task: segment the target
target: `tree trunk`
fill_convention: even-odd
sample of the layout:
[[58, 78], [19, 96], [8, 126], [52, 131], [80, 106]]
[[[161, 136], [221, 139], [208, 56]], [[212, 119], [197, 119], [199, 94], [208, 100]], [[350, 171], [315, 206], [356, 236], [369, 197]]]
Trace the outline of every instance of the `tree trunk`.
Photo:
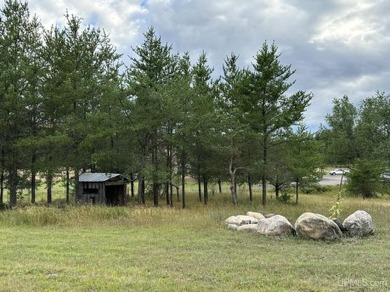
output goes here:
[[170, 196], [169, 194], [170, 207], [173, 207], [173, 186], [172, 181], [169, 185], [169, 190], [170, 192], [169, 191]]
[[158, 207], [159, 203], [159, 186], [157, 182], [153, 182], [153, 198], [154, 206], [157, 207]]
[[69, 168], [67, 168], [66, 171], [66, 204], [69, 204], [70, 202], [70, 179]]
[[182, 208], [184, 209], [186, 208], [185, 195], [185, 185], [186, 167], [186, 162], [185, 164], [186, 159], [184, 150], [182, 150], [181, 157], [181, 179], [182, 197]]
[[0, 204], [2, 205], [4, 202], [4, 171], [5, 170], [1, 169], [0, 178]]
[[280, 187], [278, 182], [276, 182], [275, 185], [275, 194], [276, 198], [279, 198]]
[[277, 199], [279, 197], [279, 193], [281, 188], [281, 185], [279, 183], [278, 176], [276, 177], [275, 188], [275, 195]]
[[[173, 157], [172, 152], [173, 152], [171, 143], [168, 143], [167, 148], [167, 162], [168, 174], [167, 193], [167, 204], [169, 204], [172, 208], [173, 206], [173, 199], [172, 201], [173, 193], [172, 179], [173, 173]], [[172, 136], [173, 135], [173, 131], [171, 128], [171, 126], [169, 122], [168, 124], [168, 135]]]
[[250, 202], [254, 201], [253, 200], [253, 198], [252, 185], [251, 177], [249, 174], [248, 179], [248, 184], [249, 194]]
[[130, 182], [131, 196], [133, 199], [134, 195], [134, 179], [133, 172], [131, 172], [130, 175]]
[[296, 181], [295, 188], [296, 196], [296, 200], [295, 204], [298, 205], [299, 188], [299, 178], [297, 178]]
[[143, 174], [138, 174], [138, 205], [144, 204], [145, 203], [144, 196], [144, 179], [142, 175]]
[[181, 182], [182, 186], [182, 207], [183, 209], [186, 208], [185, 193], [185, 173], [183, 167], [182, 168]]
[[266, 204], [266, 197], [267, 193], [266, 188], [266, 177], [264, 173], [262, 176], [262, 205], [265, 206]]
[[35, 204], [36, 198], [36, 174], [34, 170], [32, 170], [31, 175], [31, 203], [34, 204]]
[[46, 181], [47, 187], [47, 204], [51, 204], [52, 202], [52, 188], [53, 176], [51, 172], [50, 171], [47, 175]]
[[1, 153], [1, 159], [0, 182], [0, 204], [3, 204], [4, 202], [4, 179], [5, 179], [4, 175], [5, 163], [4, 158], [5, 152], [3, 147], [2, 146]]
[[35, 167], [36, 159], [36, 155], [34, 152], [32, 156], [31, 167], [31, 203], [34, 204], [36, 200], [36, 174]]
[[201, 175], [198, 171], [198, 190], [199, 202], [202, 202], [202, 197], [201, 182]]
[[268, 141], [267, 135], [264, 134], [263, 143], [263, 162], [262, 185], [262, 205], [264, 206], [266, 205], [267, 197], [267, 184], [266, 180], [267, 162], [267, 139]]
[[9, 173], [9, 184], [10, 202], [9, 201], [10, 208], [11, 208], [17, 205], [17, 192], [18, 180], [17, 167], [14, 165], [13, 164], [10, 168]]
[[166, 201], [166, 204], [169, 205], [170, 205], [170, 188], [168, 180], [165, 184]]
[[218, 181], [219, 193], [222, 193], [222, 183], [221, 179], [218, 179]]
[[235, 205], [237, 205], [237, 194], [235, 184], [236, 186], [235, 179], [235, 175], [231, 173], [230, 181], [231, 183], [230, 187], [231, 193], [232, 203]]
[[74, 170], [74, 174], [75, 180], [74, 178], [75, 188], [75, 200], [76, 202], [80, 201], [80, 196], [81, 196], [80, 192], [79, 179], [79, 170], [80, 169], [76, 168]]
[[203, 175], [203, 179], [204, 195], [204, 204], [207, 205], [208, 201], [208, 179], [204, 176]]
[[[165, 184], [166, 200], [167, 205], [169, 205], [171, 204], [170, 199], [170, 188], [171, 178], [171, 174], [172, 168], [171, 170], [170, 153], [170, 147], [171, 146], [167, 145], [166, 150], [166, 166], [168, 170], [168, 179]], [[170, 128], [168, 124], [168, 129], [167, 131], [169, 135], [170, 133]]]
[[[158, 173], [158, 163], [157, 146], [155, 146], [152, 150], [152, 163], [153, 167], [152, 180], [152, 186], [153, 202], [155, 207], [158, 207], [159, 203], [159, 193], [158, 176], [157, 171]], [[153, 145], [155, 145], [158, 143], [154, 142]]]
[[236, 169], [233, 169], [233, 158], [230, 159], [229, 167], [230, 183], [230, 187], [232, 202], [235, 205], [237, 205], [237, 192], [236, 183], [235, 179]]
[[141, 195], [142, 193], [141, 199], [142, 197], [142, 204], [145, 204], [145, 180], [143, 176], [141, 184], [142, 186], [142, 191]]

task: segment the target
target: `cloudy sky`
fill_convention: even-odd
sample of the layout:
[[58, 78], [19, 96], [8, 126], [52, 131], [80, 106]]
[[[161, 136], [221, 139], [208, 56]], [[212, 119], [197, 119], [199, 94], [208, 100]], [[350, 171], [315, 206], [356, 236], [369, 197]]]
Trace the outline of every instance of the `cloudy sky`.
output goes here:
[[143, 33], [152, 25], [164, 42], [172, 45], [175, 52], [189, 52], [194, 63], [200, 52], [205, 51], [208, 57], [210, 66], [214, 68], [216, 75], [220, 74], [223, 61], [232, 51], [240, 56], [241, 66], [250, 66], [254, 56], [264, 41], [275, 42], [281, 54], [280, 61], [285, 65], [291, 64], [296, 71], [294, 78], [296, 82], [293, 90], [305, 90], [313, 93], [314, 97], [305, 117], [305, 122], [312, 130], [316, 130], [325, 120], [325, 115], [331, 111], [333, 99], [348, 95], [353, 103], [357, 105], [365, 97], [373, 96], [377, 90], [390, 93], [390, 1], [379, 0], [228, 0], [55, 0], [29, 0], [30, 11], [38, 16], [45, 26], [63, 25], [65, 11], [85, 19], [84, 23], [105, 29], [119, 53], [124, 55], [123, 61], [128, 63], [131, 48], [143, 43]]

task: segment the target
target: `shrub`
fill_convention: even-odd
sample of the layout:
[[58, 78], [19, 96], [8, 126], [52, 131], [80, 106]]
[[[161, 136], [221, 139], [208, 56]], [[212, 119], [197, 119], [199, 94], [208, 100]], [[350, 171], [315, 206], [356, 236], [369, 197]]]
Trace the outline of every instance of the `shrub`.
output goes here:
[[291, 195], [290, 195], [286, 192], [282, 192], [282, 194], [278, 197], [277, 198], [278, 201], [285, 203], [290, 203], [291, 199]]
[[376, 160], [361, 159], [357, 159], [354, 164], [348, 177], [347, 190], [351, 193], [357, 195], [361, 195], [365, 198], [369, 198], [373, 197], [381, 190], [381, 186], [380, 175], [383, 171], [384, 168], [381, 162]]

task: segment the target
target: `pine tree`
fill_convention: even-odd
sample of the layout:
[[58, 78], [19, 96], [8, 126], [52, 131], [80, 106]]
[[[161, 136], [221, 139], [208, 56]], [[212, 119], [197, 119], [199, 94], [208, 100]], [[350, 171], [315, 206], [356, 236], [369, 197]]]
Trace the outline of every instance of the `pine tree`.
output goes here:
[[126, 72], [126, 77], [125, 81], [127, 86], [128, 98], [126, 101], [126, 106], [130, 114], [128, 117], [134, 134], [137, 141], [136, 154], [138, 158], [138, 162], [137, 169], [139, 186], [138, 193], [138, 204], [144, 203], [145, 187], [145, 179], [151, 181], [152, 194], [155, 206], [159, 205], [159, 193], [166, 174], [166, 164], [163, 159], [162, 151], [164, 133], [168, 130], [172, 132], [172, 129], [167, 129], [167, 120], [163, 112], [165, 91], [176, 75], [178, 68], [178, 59], [173, 55], [171, 46], [167, 44], [163, 44], [161, 38], [156, 36], [155, 30], [152, 26], [144, 35], [145, 39], [143, 44], [133, 49], [137, 57], [131, 58], [131, 63]]
[[[4, 171], [8, 171], [8, 183], [10, 194], [10, 207], [15, 206], [17, 202], [17, 189], [20, 182], [18, 170], [31, 168], [33, 179], [32, 185], [33, 193], [32, 201], [34, 198], [35, 186], [34, 182], [36, 170], [34, 148], [29, 137], [37, 135], [41, 124], [39, 113], [41, 104], [40, 95], [41, 79], [39, 52], [41, 46], [39, 33], [41, 25], [36, 17], [31, 17], [27, 3], [22, 3], [18, 1], [7, 0], [3, 8], [0, 12], [0, 101], [1, 137], [0, 141], [2, 157], [1, 183], [3, 187], [4, 179]], [[26, 148], [31, 148], [27, 156], [25, 152]]]
[[217, 152], [221, 154], [220, 161], [226, 162], [223, 165], [219, 164], [220, 168], [228, 172], [229, 176], [231, 196], [233, 204], [237, 205], [238, 201], [237, 194], [237, 179], [240, 172], [244, 178], [250, 173], [256, 159], [254, 156], [255, 151], [249, 150], [253, 144], [253, 136], [250, 128], [245, 124], [241, 120], [242, 113], [239, 106], [242, 96], [242, 85], [244, 74], [243, 70], [239, 69], [237, 65], [238, 56], [232, 53], [225, 61], [223, 68], [223, 74], [222, 79], [219, 83], [218, 108], [218, 114], [221, 131], [221, 137], [218, 145], [221, 149]]
[[276, 45], [264, 43], [262, 47], [255, 56], [252, 71], [247, 70], [246, 83], [244, 87], [245, 96], [242, 101], [243, 120], [258, 134], [261, 141], [260, 147], [261, 155], [262, 181], [262, 204], [266, 205], [266, 197], [267, 191], [266, 187], [269, 168], [269, 150], [272, 146], [275, 137], [288, 129], [294, 124], [302, 120], [303, 114], [313, 95], [308, 94], [303, 91], [299, 91], [290, 95], [288, 91], [295, 83], [288, 81], [296, 71], [291, 69], [291, 65], [285, 66], [280, 63]]
[[[47, 67], [45, 83], [45, 118], [47, 122], [46, 145], [47, 149], [45, 159], [48, 186], [51, 186], [51, 179], [54, 173], [61, 167], [74, 170], [76, 184], [77, 184], [80, 169], [96, 170], [96, 164], [91, 158], [96, 151], [95, 140], [109, 139], [100, 125], [107, 125], [103, 123], [109, 118], [109, 105], [114, 99], [118, 84], [119, 57], [104, 31], [90, 27], [82, 28], [82, 20], [75, 16], [66, 14], [67, 25], [62, 29], [55, 27], [45, 33], [45, 47], [44, 56]], [[48, 202], [50, 199], [50, 188], [48, 188]], [[59, 152], [63, 155], [53, 155]], [[76, 190], [76, 199], [79, 197]]]
[[215, 108], [215, 85], [211, 77], [213, 70], [208, 64], [206, 52], [202, 52], [198, 58], [197, 62], [192, 67], [192, 90], [193, 88], [192, 100], [190, 100], [191, 108], [189, 123], [190, 138], [188, 142], [191, 146], [191, 154], [190, 162], [194, 176], [198, 178], [198, 191], [199, 201], [202, 202], [202, 182], [203, 184], [203, 201], [206, 205], [208, 201], [208, 183], [212, 176], [214, 171], [213, 155], [216, 149], [213, 146], [215, 138], [218, 133]]

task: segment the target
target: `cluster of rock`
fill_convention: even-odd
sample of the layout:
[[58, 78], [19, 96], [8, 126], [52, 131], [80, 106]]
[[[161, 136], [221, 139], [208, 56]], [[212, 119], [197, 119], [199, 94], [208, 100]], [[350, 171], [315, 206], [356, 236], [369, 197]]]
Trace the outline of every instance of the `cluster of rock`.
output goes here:
[[372, 218], [366, 211], [358, 210], [346, 218], [342, 223], [336, 219], [330, 219], [322, 215], [308, 212], [301, 215], [296, 221], [294, 226], [283, 216], [270, 214], [265, 216], [260, 213], [254, 212], [249, 212], [245, 215], [231, 216], [225, 220], [228, 228], [243, 231], [253, 231], [268, 236], [280, 236], [297, 235], [305, 239], [326, 240], [339, 240], [344, 235], [354, 237], [361, 237], [375, 233]]

